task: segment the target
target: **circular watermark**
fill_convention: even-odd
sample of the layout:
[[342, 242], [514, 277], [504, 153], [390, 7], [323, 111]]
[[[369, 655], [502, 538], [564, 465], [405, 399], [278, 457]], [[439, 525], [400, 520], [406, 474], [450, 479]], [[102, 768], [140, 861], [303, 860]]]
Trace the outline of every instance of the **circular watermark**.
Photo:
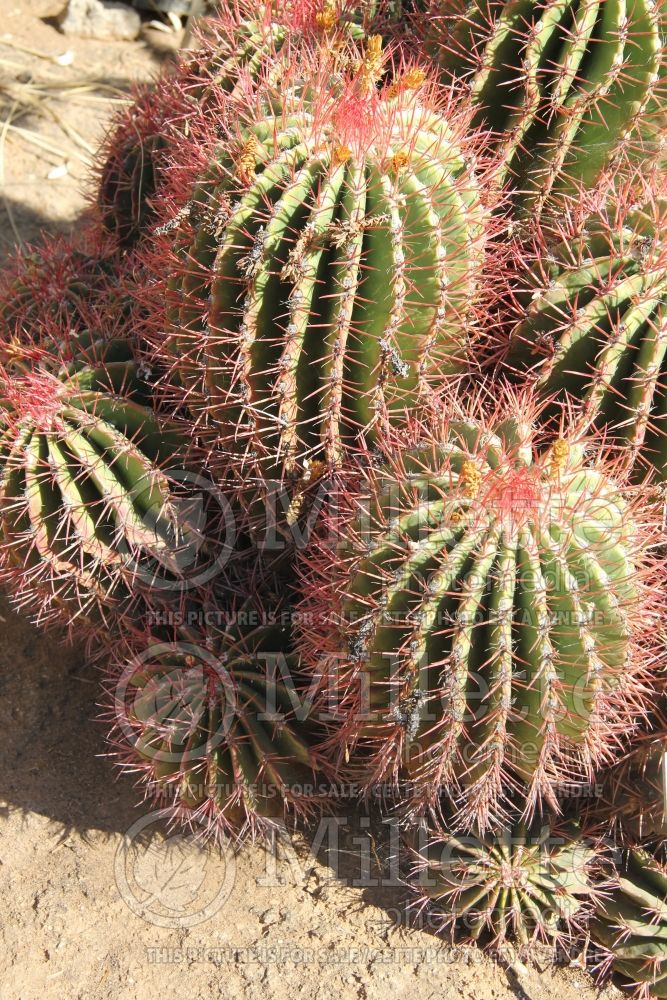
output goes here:
[[[169, 485], [169, 497], [151, 503], [144, 511], [138, 531], [141, 541], [135, 545], [133, 540], [137, 532], [121, 533], [116, 545], [135, 584], [139, 583], [156, 593], [182, 593], [202, 586], [214, 579], [222, 572], [235, 550], [237, 535], [237, 520], [231, 504], [218, 485], [206, 477], [187, 469], [165, 470], [164, 477]], [[141, 478], [131, 492], [135, 504], [153, 491], [153, 483]]]
[[174, 817], [171, 809], [160, 809], [142, 816], [125, 833], [115, 853], [114, 864], [115, 881], [122, 900], [134, 914], [152, 925], [167, 928], [189, 928], [207, 921], [223, 907], [233, 891], [236, 877], [236, 862], [232, 847], [221, 845], [214, 851], [202, 844], [195, 833], [181, 832], [160, 836], [163, 825]]
[[[218, 655], [196, 644], [185, 642], [153, 643], [128, 661], [117, 680], [114, 690], [114, 713], [116, 723], [129, 745], [135, 747], [143, 732], [149, 729], [156, 735], [154, 745], [142, 743], [142, 756], [160, 764], [179, 763], [183, 760], [182, 743], [188, 738], [188, 758], [195, 765], [226, 741], [238, 710], [237, 687]], [[210, 718], [215, 717], [215, 730], [211, 731]], [[196, 734], [200, 734], [200, 744], [191, 740]], [[174, 750], [168, 749], [173, 741]]]

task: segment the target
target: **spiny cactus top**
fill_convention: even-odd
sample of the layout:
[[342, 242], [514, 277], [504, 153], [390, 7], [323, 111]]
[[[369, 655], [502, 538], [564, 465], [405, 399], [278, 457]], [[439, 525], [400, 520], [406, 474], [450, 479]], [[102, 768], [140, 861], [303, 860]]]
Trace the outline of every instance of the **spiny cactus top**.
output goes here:
[[551, 825], [544, 821], [529, 828], [523, 823], [488, 833], [454, 834], [419, 828], [414, 840], [417, 848], [411, 883], [429, 914], [429, 921], [453, 936], [475, 941], [488, 935], [497, 947], [508, 940], [524, 945], [535, 939], [555, 938], [582, 925], [594, 895], [592, 870], [595, 854], [593, 847], [584, 841], [577, 827], [571, 824]]
[[46, 619], [64, 607], [71, 619], [104, 616], [106, 606], [125, 607], [142, 591], [158, 599], [160, 589], [177, 592], [181, 584], [178, 553], [185, 540], [173, 483], [164, 468], [176, 469], [185, 441], [174, 425], [159, 420], [142, 402], [143, 385], [126, 343], [88, 344], [87, 357], [98, 362], [92, 366], [82, 364], [82, 355], [64, 365], [57, 354], [15, 345], [5, 356], [0, 387], [0, 529], [2, 533], [2, 574], [13, 581], [19, 576], [18, 599]]
[[457, 0], [433, 4], [432, 24], [434, 53], [447, 75], [465, 79], [478, 109], [478, 119], [497, 131], [497, 139], [506, 167], [506, 176], [518, 192], [523, 192], [523, 205], [539, 209], [552, 191], [571, 191], [578, 182], [592, 186], [610, 159], [634, 138], [639, 141], [638, 133], [664, 66], [663, 48], [665, 23], [661, 5], [649, 0]]
[[131, 659], [117, 663], [111, 684], [114, 718], [113, 742], [120, 762], [134, 771], [141, 770], [150, 784], [148, 790], [169, 800], [177, 819], [210, 836], [253, 834], [268, 830], [277, 818], [321, 812], [323, 804], [317, 782], [323, 782], [322, 763], [311, 747], [313, 725], [306, 696], [301, 692], [298, 662], [291, 650], [288, 625], [259, 623], [249, 602], [230, 615], [230, 622], [207, 628], [206, 634], [187, 628], [172, 643], [146, 635], [143, 645]]
[[114, 242], [91, 226], [83, 226], [74, 237], [44, 235], [36, 244], [19, 249], [0, 274], [0, 340], [3, 344], [14, 338], [33, 344], [43, 336], [48, 340], [56, 329], [60, 330], [61, 341], [90, 328], [114, 330], [118, 335], [130, 306], [127, 289], [118, 276], [119, 263]]
[[101, 169], [95, 198], [104, 227], [126, 247], [131, 247], [149, 231], [157, 216], [155, 204], [163, 168], [168, 165], [172, 148], [190, 133], [194, 119], [203, 117], [224, 118], [230, 113], [225, 98], [265, 77], [279, 84], [282, 69], [289, 65], [290, 51], [296, 51], [303, 42], [312, 41], [333, 49], [348, 37], [363, 37], [360, 8], [323, 0], [288, 0], [284, 3], [250, 3], [244, 0], [224, 4], [214, 17], [203, 20], [200, 46], [194, 55], [187, 53], [176, 68], [170, 66], [161, 76], [156, 86], [137, 88], [131, 106], [122, 110], [100, 149]]
[[371, 20], [374, 12], [370, 4], [330, 0], [287, 0], [283, 3], [272, 0], [258, 4], [245, 0], [236, 0], [221, 9], [215, 19], [203, 27], [204, 50], [197, 53], [190, 65], [192, 72], [200, 75], [200, 83], [195, 95], [204, 101], [216, 86], [229, 93], [246, 82], [280, 74], [282, 49], [297, 46], [304, 40], [334, 48], [348, 38], [363, 39], [362, 23]]
[[608, 956], [603, 966], [621, 974], [637, 987], [637, 997], [667, 998], [667, 870], [648, 851], [637, 849], [627, 852], [619, 866], [617, 884], [610, 894], [600, 900], [595, 917], [590, 926], [591, 940], [606, 949]]
[[[251, 108], [236, 140], [231, 136], [219, 145], [174, 225], [153, 253], [152, 271], [158, 271], [158, 258], [170, 253], [170, 335], [166, 344], [159, 328], [160, 357], [171, 356], [193, 414], [206, 417], [228, 448], [291, 471], [307, 456], [338, 463], [343, 446], [364, 430], [373, 432], [401, 408], [416, 405], [433, 381], [459, 370], [475, 325], [475, 311], [488, 227], [481, 182], [471, 166], [471, 147], [460, 112], [439, 107], [421, 71], [407, 71], [379, 94], [374, 87], [382, 70], [381, 49], [370, 40], [356, 78], [332, 87], [330, 65], [325, 59], [316, 77], [274, 96], [276, 112], [251, 122]], [[266, 92], [260, 97], [259, 107], [266, 107]]]
[[606, 191], [603, 206], [596, 196], [597, 211], [590, 211], [590, 198], [559, 220], [550, 220], [541, 230], [524, 272], [518, 278], [521, 316], [510, 336], [510, 360], [522, 367], [532, 362], [538, 371], [538, 388], [547, 397], [561, 403], [569, 396], [586, 424], [594, 422], [630, 448], [629, 459], [639, 456], [642, 467], [654, 466], [661, 478], [667, 477], [667, 409], [665, 352], [667, 347], [667, 247], [664, 242], [667, 217], [664, 180], [647, 178], [638, 185], [636, 177], [616, 190]]
[[643, 709], [643, 673], [659, 649], [659, 639], [649, 634], [652, 609], [659, 615], [660, 595], [646, 594], [642, 581], [659, 528], [655, 511], [633, 523], [632, 507], [602, 461], [589, 466], [580, 447], [564, 436], [542, 452], [529, 424], [511, 415], [516, 399], [482, 424], [468, 416], [419, 429], [410, 443], [389, 443], [386, 456], [365, 471], [362, 485], [344, 486], [334, 498], [336, 510], [304, 556], [301, 649], [309, 665], [324, 676], [322, 697], [337, 719], [328, 746], [329, 753], [350, 756], [350, 766], [367, 788], [405, 776], [412, 808], [433, 804], [443, 786], [460, 806], [459, 822], [485, 827], [502, 817], [510, 793], [527, 783], [527, 812], [542, 798], [556, 807], [560, 786], [590, 780], [594, 766], [608, 759], [623, 732], [629, 733]]

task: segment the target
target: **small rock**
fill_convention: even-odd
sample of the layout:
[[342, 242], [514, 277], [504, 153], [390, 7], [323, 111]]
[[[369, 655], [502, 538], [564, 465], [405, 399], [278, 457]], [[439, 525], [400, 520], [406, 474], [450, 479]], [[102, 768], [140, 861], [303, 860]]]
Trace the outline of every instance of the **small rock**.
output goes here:
[[67, 6], [59, 17], [58, 24], [60, 31], [66, 35], [102, 40], [133, 40], [138, 37], [141, 27], [141, 20], [139, 14], [122, 3], [117, 3], [112, 0], [68, 0]]
[[269, 926], [280, 922], [280, 913], [274, 909], [269, 909], [260, 914], [260, 922], [265, 926]]

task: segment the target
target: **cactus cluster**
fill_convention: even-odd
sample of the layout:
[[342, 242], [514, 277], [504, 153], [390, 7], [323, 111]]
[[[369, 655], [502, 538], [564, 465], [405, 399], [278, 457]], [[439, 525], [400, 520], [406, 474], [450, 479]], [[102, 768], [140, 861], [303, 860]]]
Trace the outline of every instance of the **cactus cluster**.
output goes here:
[[406, 5], [304, 0], [254, 5], [238, 0], [203, 20], [199, 48], [190, 51], [123, 110], [102, 144], [89, 213], [75, 234], [20, 251], [0, 276], [0, 580], [41, 625], [65, 625], [105, 667], [103, 702], [111, 755], [180, 821], [213, 838], [271, 835], [283, 821], [312, 821], [356, 788], [401, 825], [405, 877], [438, 929], [492, 946], [541, 940], [601, 947], [600, 975], [613, 968], [644, 996], [667, 996], [664, 857], [667, 628], [664, 482], [667, 477], [666, 169], [660, 147], [667, 18], [652, 0], [456, 0]]

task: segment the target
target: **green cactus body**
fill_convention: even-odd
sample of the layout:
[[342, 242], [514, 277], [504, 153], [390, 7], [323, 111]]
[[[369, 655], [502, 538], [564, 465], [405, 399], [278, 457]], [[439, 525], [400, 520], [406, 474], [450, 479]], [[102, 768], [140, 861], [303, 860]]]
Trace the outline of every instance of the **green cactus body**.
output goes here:
[[518, 201], [526, 211], [540, 209], [551, 192], [574, 193], [579, 185], [592, 186], [614, 155], [625, 145], [652, 98], [663, 62], [659, 14], [651, 0], [509, 0], [473, 0], [464, 9], [445, 15], [446, 31], [438, 44], [438, 18], [434, 19], [435, 36], [431, 45], [447, 76], [465, 77], [478, 110], [477, 121], [495, 130], [507, 175], [517, 192]]
[[153, 792], [167, 796], [176, 816], [185, 822], [192, 821], [216, 835], [258, 830], [289, 812], [306, 813], [315, 810], [318, 800], [314, 784], [321, 763], [311, 747], [312, 725], [308, 718], [296, 717], [303, 708], [297, 691], [299, 668], [283, 629], [277, 626], [233, 627], [223, 631], [210, 630], [195, 643], [191, 634], [185, 642], [146, 644], [145, 651], [124, 669], [119, 737], [116, 742], [121, 760], [134, 770], [141, 766]]
[[305, 660], [321, 665], [324, 650], [332, 655], [332, 686], [340, 695], [340, 733], [332, 732], [331, 748], [359, 745], [350, 765], [364, 786], [406, 777], [413, 809], [432, 804], [443, 786], [460, 806], [462, 820], [486, 826], [502, 815], [509, 792], [527, 782], [528, 810], [542, 798], [555, 805], [559, 786], [591, 781], [594, 763], [604, 761], [625, 725], [631, 731], [638, 703], [636, 611], [639, 552], [626, 502], [601, 470], [584, 465], [579, 448], [559, 440], [537, 460], [532, 453], [530, 430], [510, 418], [487, 431], [472, 422], [448, 422], [446, 432], [385, 461], [368, 479], [365, 504], [338, 535], [342, 540], [332, 565], [330, 545], [312, 557], [305, 578], [305, 621], [331, 623], [331, 637], [318, 626], [303, 634]]
[[132, 595], [169, 581], [177, 589], [178, 569], [173, 565], [181, 532], [175, 507], [173, 486], [163, 468], [176, 461], [184, 440], [174, 428], [157, 420], [152, 411], [131, 397], [143, 394], [133, 361], [108, 359], [127, 353], [127, 344], [107, 345], [104, 366], [80, 368], [76, 362], [55, 372], [40, 366], [28, 372], [16, 360], [4, 385], [0, 413], [0, 521], [3, 545], [4, 572], [22, 572], [23, 595], [28, 602], [32, 591], [38, 603], [48, 594], [53, 607], [62, 604], [94, 617], [96, 609], [132, 601]]
[[635, 457], [641, 456], [640, 467], [653, 466], [662, 480], [667, 477], [667, 396], [665, 392], [667, 335], [667, 261], [660, 232], [664, 210], [657, 225], [636, 213], [627, 216], [619, 226], [591, 219], [583, 236], [567, 239], [550, 249], [549, 263], [530, 279], [524, 314], [511, 333], [510, 357], [523, 366], [527, 357], [539, 363], [538, 392], [553, 402], [551, 412], [568, 397], [577, 404], [584, 422], [604, 428]]
[[609, 895], [602, 898], [596, 909], [596, 914], [590, 925], [591, 939], [609, 951], [609, 965], [637, 987], [639, 995], [660, 998], [667, 997], [667, 870], [645, 850], [636, 849], [628, 852], [618, 874], [617, 885]]
[[593, 895], [591, 873], [594, 851], [581, 838], [575, 826], [527, 828], [522, 822], [514, 826], [483, 834], [434, 834], [419, 846], [412, 884], [420, 897], [451, 935], [474, 941], [489, 935], [496, 946], [510, 940], [525, 946], [535, 939], [556, 938], [583, 920]]
[[[331, 96], [324, 113], [302, 108], [298, 114], [266, 119], [250, 126], [245, 144], [234, 152], [224, 148], [195, 193], [190, 221], [192, 236], [184, 240], [171, 291], [179, 307], [171, 313], [174, 329], [169, 346], [194, 412], [204, 411], [228, 447], [292, 471], [302, 459], [315, 456], [336, 464], [344, 446], [365, 429], [370, 434], [400, 408], [416, 406], [432, 380], [461, 370], [467, 343], [466, 317], [476, 297], [485, 239], [485, 216], [477, 181], [457, 143], [455, 133], [438, 114], [425, 110], [407, 89], [381, 101]], [[358, 145], [335, 126], [341, 105], [354, 126], [367, 132]]]

